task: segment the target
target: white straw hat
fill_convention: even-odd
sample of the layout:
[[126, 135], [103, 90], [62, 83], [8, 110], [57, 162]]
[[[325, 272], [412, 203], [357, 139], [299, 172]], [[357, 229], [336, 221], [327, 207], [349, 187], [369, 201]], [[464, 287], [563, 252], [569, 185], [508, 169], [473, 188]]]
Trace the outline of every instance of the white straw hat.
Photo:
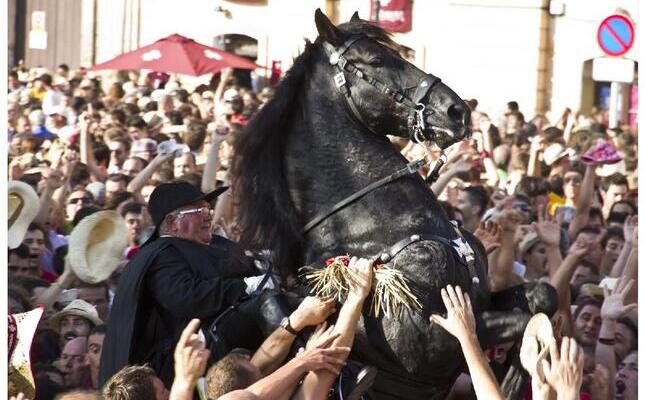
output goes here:
[[124, 219], [115, 211], [109, 210], [97, 212], [82, 219], [70, 234], [69, 243], [68, 260], [76, 275], [83, 281], [90, 283], [95, 283], [103, 281], [110, 277], [113, 272], [117, 267], [123, 256], [123, 252], [127, 246], [127, 230]]
[[17, 248], [22, 242], [30, 224], [38, 214], [39, 206], [39, 197], [31, 186], [21, 181], [10, 181], [8, 185], [8, 247], [11, 249]]

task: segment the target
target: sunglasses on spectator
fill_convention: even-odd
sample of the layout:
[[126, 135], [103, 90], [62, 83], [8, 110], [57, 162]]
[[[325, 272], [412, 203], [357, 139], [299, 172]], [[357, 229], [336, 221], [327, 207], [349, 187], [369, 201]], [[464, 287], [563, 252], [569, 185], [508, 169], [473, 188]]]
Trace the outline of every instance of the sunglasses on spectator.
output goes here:
[[572, 177], [565, 177], [564, 179], [564, 183], [580, 183], [581, 181], [582, 180], [578, 177], [574, 177], [576, 176]]
[[92, 199], [87, 197], [80, 197], [78, 198], [73, 198], [68, 200], [69, 204], [76, 204], [79, 202], [83, 203], [84, 204], [91, 203]]
[[212, 216], [214, 212], [215, 211], [211, 208], [206, 206], [203, 207], [190, 209], [182, 210], [177, 213], [179, 216], [197, 213], [201, 213], [202, 217], [206, 218]]

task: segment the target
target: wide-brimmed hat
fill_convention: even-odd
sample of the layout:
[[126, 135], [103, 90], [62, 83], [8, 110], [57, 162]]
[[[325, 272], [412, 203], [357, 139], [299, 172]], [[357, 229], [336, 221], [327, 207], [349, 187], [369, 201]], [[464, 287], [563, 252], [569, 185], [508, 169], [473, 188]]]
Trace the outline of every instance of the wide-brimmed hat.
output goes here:
[[62, 310], [52, 316], [49, 321], [49, 325], [54, 331], [59, 332], [61, 320], [66, 316], [77, 316], [86, 319], [95, 326], [102, 325], [103, 321], [99, 318], [98, 313], [95, 307], [82, 299], [76, 299], [70, 303]]
[[70, 234], [69, 241], [68, 260], [76, 275], [83, 281], [90, 283], [95, 283], [107, 280], [117, 267], [123, 256], [123, 252], [127, 246], [127, 228], [124, 220], [116, 211], [110, 210], [97, 212], [82, 219]]
[[565, 148], [562, 144], [558, 143], [554, 143], [546, 148], [543, 155], [544, 161], [548, 166], [550, 166], [560, 159], [564, 157], [569, 157], [573, 155], [573, 150], [571, 149]]
[[183, 181], [164, 183], [156, 187], [150, 196], [148, 204], [148, 210], [153, 222], [156, 227], [155, 231], [149, 240], [154, 240], [157, 236], [159, 227], [165, 216], [170, 213], [182, 207], [194, 202], [202, 200], [206, 201], [210, 203], [212, 201], [229, 188], [227, 187], [221, 187], [207, 194], [202, 193], [198, 188], [187, 182]]
[[[553, 328], [550, 320], [546, 314], [542, 313], [537, 313], [529, 321], [525, 329], [522, 341], [521, 362], [524, 368], [531, 373], [535, 370], [535, 373], [540, 374], [544, 377], [541, 364], [541, 361], [544, 360], [549, 353], [549, 347], [554, 338]], [[537, 352], [531, 357], [526, 357], [527, 352], [524, 346], [535, 346], [537, 343]]]
[[524, 255], [527, 252], [537, 243], [540, 241], [539, 237], [536, 233], [531, 231], [526, 234], [518, 246], [520, 260]]
[[35, 395], [35, 381], [31, 371], [30, 351], [32, 342], [40, 320], [43, 314], [43, 307], [40, 306], [32, 310], [24, 313], [14, 314], [8, 316], [8, 354], [9, 360], [8, 383], [8, 396], [16, 396], [20, 393], [24, 393], [27, 399], [32, 399]]
[[17, 181], [10, 181], [8, 185], [8, 247], [11, 249], [17, 248], [22, 242], [30, 224], [38, 214], [39, 206], [39, 199], [34, 189], [29, 185], [23, 182]]

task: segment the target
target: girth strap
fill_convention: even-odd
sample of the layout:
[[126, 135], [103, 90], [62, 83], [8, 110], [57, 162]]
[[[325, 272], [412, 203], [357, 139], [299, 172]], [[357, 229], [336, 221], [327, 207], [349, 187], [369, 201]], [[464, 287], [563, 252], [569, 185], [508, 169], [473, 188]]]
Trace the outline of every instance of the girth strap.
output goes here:
[[307, 223], [303, 229], [303, 234], [307, 233], [321, 222], [334, 213], [376, 189], [402, 177], [415, 174], [418, 170], [426, 165], [425, 159], [421, 159], [409, 163], [403, 168], [369, 185], [347, 197], [335, 204], [333, 207], [318, 214], [311, 220]]

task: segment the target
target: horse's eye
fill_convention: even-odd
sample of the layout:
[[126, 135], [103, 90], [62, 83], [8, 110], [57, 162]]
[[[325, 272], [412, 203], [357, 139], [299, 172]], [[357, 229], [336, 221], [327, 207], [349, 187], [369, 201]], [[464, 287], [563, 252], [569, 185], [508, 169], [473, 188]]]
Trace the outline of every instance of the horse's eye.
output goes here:
[[380, 57], [374, 57], [376, 58], [372, 58], [369, 62], [370, 65], [375, 67], [379, 67], [383, 65], [383, 59]]

